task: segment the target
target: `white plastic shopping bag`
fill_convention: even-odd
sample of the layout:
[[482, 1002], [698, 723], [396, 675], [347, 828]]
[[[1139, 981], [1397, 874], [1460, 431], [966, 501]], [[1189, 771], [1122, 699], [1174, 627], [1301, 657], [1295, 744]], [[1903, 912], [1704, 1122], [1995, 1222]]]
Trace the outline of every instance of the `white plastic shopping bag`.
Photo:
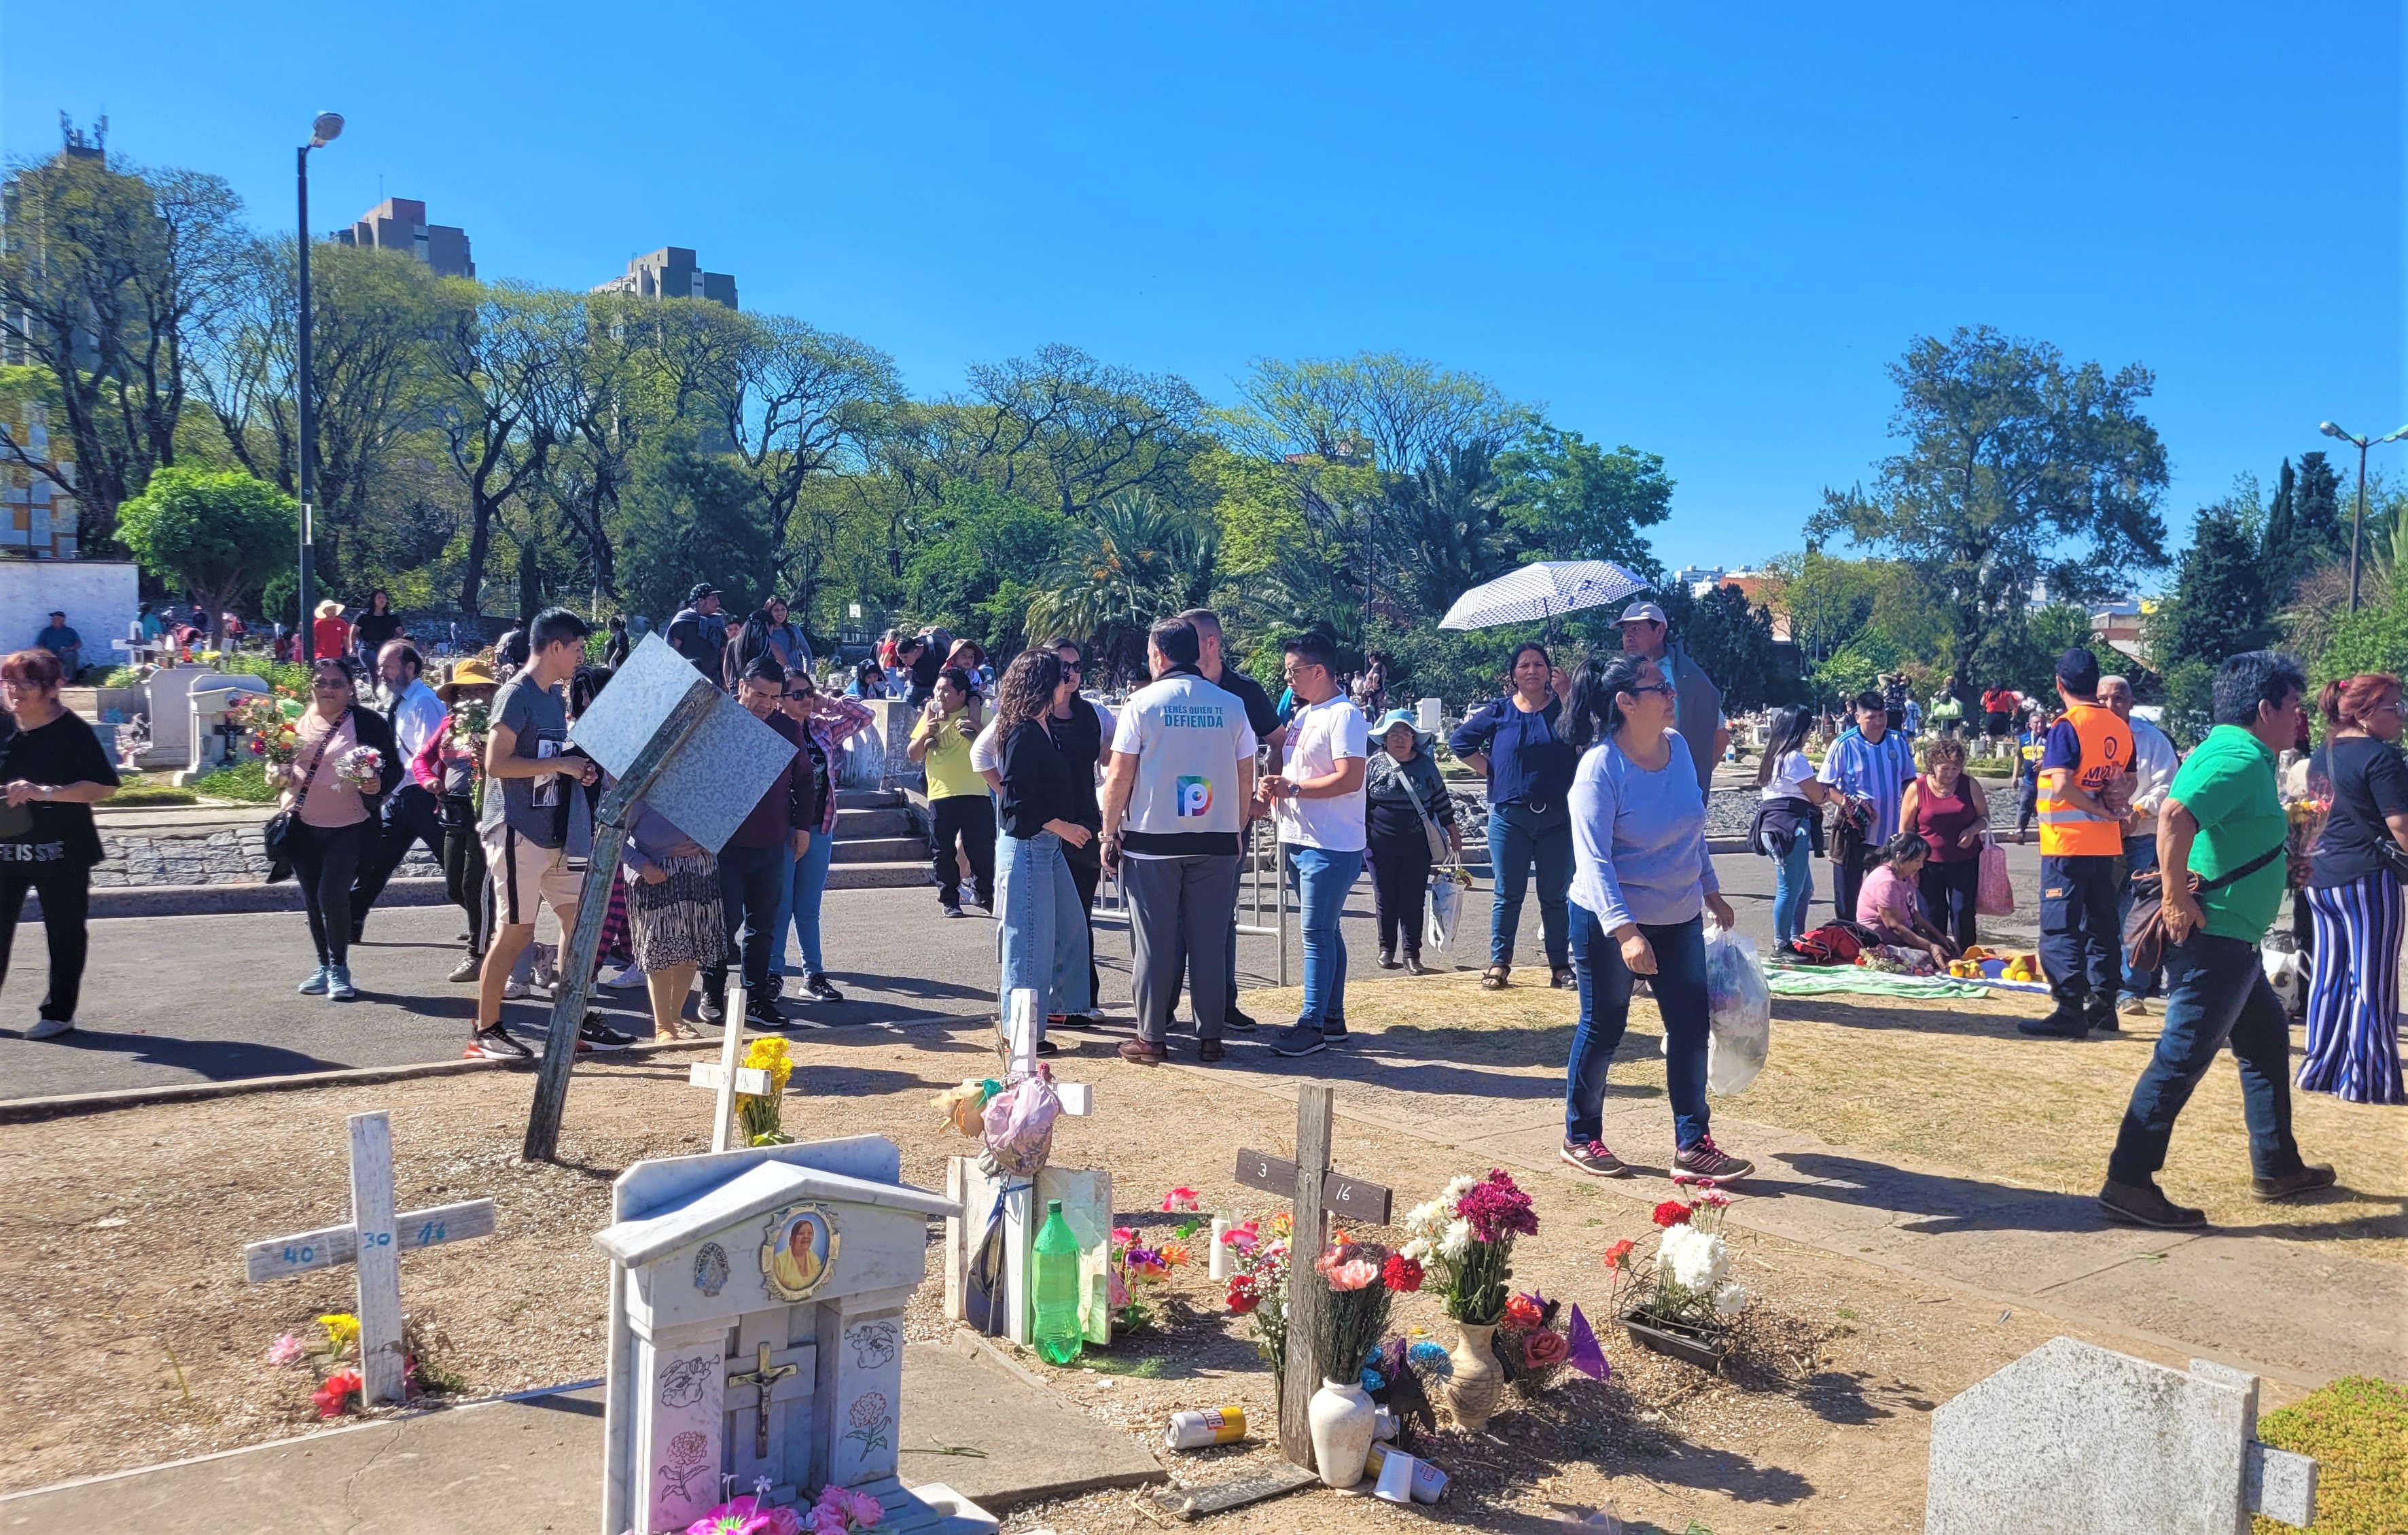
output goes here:
[[1461, 909], [1464, 885], [1460, 866], [1434, 872], [1427, 890], [1425, 945], [1435, 952], [1443, 953], [1449, 950]]
[[1718, 1095], [1732, 1095], [1746, 1088], [1760, 1072], [1768, 1056], [1770, 1038], [1770, 995], [1756, 950], [1748, 937], [1725, 930], [1709, 922], [1704, 935], [1711, 1029], [1708, 1066], [1708, 1089]]

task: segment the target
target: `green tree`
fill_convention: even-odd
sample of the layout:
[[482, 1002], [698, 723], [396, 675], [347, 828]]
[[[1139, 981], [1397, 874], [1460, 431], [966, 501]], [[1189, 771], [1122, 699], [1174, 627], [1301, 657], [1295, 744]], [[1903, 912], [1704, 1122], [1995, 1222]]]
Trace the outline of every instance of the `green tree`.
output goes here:
[[2235, 498], [2199, 509], [2190, 547], [2180, 555], [2174, 590], [2146, 619], [2145, 632], [2153, 664], [2165, 679], [2169, 727], [2180, 739], [2197, 740], [2209, 724], [2213, 675], [2229, 655], [2265, 647], [2277, 637], [2272, 613], [2275, 591], [2267, 579], [2262, 536], [2250, 506]]
[[769, 544], [758, 481], [733, 457], [698, 451], [690, 432], [674, 432], [638, 454], [625, 500], [626, 513], [623, 541], [627, 594], [638, 610], [659, 615], [676, 611], [693, 582], [705, 580], [727, 593], [726, 610], [740, 612], [768, 591]]
[[118, 536], [147, 571], [196, 597], [214, 630], [240, 598], [286, 572], [295, 563], [298, 536], [298, 504], [275, 487], [244, 473], [202, 471], [168, 466], [154, 471], [142, 495], [119, 506]]
[[1810, 538], [1842, 531], [1863, 546], [1893, 554], [1914, 567], [1948, 620], [1946, 667], [1969, 690], [2025, 629], [2035, 587], [2062, 601], [2084, 602], [2117, 594], [2135, 571], [2165, 565], [2165, 528], [2155, 508], [2168, 478], [2164, 448], [2139, 407], [2154, 384], [2148, 369], [2131, 364], [2110, 375], [2094, 362], [2070, 366], [2053, 345], [2007, 337], [1985, 325], [1918, 341], [1890, 371], [1902, 395], [1892, 433], [1907, 439], [1907, 450], [1884, 462], [1873, 491], [1825, 492], [1825, 506], [1810, 523]]
[[1132, 674], [1142, 665], [1145, 632], [1157, 620], [1202, 602], [1211, 588], [1218, 537], [1211, 523], [1166, 506], [1143, 492], [1124, 492], [1096, 508], [1092, 519], [1075, 524], [1056, 556], [1034, 583], [1025, 627], [1031, 634], [1065, 634], [1087, 640], [1113, 670]]
[[972, 482], [950, 485], [927, 530], [929, 536], [913, 553], [906, 568], [908, 613], [917, 620], [947, 623], [957, 636], [977, 639], [992, 655], [1009, 656], [1032, 640], [1023, 625], [1034, 590], [1029, 576], [1047, 567], [1076, 526], [1070, 518]]
[[1805, 690], [1791, 652], [1783, 650], [1774, 640], [1770, 611], [1754, 604], [1736, 586], [1717, 585], [1699, 597], [1678, 582], [1662, 593], [1670, 630], [1673, 638], [1722, 691], [1727, 710], [1748, 710], [1801, 700]]
[[1503, 501], [1505, 523], [1526, 556], [1555, 560], [1597, 559], [1612, 561], [1654, 581], [1663, 574], [1641, 529], [1664, 522], [1675, 482], [1665, 474], [1662, 456], [1625, 445], [1608, 452], [1576, 433], [1534, 421], [1497, 463], [1505, 482]]

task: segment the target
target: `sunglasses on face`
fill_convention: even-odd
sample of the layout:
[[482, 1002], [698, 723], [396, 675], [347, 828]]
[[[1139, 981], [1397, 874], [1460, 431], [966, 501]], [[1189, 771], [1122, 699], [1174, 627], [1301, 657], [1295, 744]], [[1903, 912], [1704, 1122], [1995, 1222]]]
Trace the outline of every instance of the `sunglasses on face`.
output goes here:
[[1633, 686], [1626, 691], [1635, 697], [1652, 695], [1672, 696], [1674, 690], [1668, 684], [1659, 682]]

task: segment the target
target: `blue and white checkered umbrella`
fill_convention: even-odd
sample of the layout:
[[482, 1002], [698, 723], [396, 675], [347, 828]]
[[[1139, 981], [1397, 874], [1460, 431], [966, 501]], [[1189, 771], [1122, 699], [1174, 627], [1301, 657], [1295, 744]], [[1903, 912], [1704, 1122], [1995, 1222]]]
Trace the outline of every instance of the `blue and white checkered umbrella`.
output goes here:
[[1478, 629], [1515, 624], [1549, 621], [1567, 612], [1612, 604], [1650, 588], [1649, 583], [1620, 566], [1602, 560], [1532, 563], [1469, 590], [1456, 599], [1440, 624], [1441, 629]]

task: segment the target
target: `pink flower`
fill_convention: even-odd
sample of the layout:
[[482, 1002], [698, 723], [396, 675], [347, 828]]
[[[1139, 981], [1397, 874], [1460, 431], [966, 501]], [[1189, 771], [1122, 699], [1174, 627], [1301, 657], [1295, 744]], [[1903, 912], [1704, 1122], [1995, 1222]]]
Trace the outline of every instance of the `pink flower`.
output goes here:
[[1259, 1229], [1257, 1221], [1249, 1220], [1242, 1225], [1225, 1231], [1219, 1240], [1225, 1244], [1242, 1252], [1249, 1251], [1257, 1245], [1259, 1241]]
[[1360, 1291], [1378, 1282], [1380, 1278], [1380, 1269], [1368, 1258], [1358, 1258], [1332, 1267], [1326, 1271], [1328, 1284], [1333, 1290], [1343, 1292]]
[[265, 1361], [272, 1366], [283, 1366], [291, 1364], [302, 1356], [304, 1349], [298, 1339], [293, 1333], [280, 1334], [265, 1350]]
[[1108, 1305], [1116, 1310], [1130, 1304], [1130, 1293], [1117, 1270], [1108, 1270]]
[[1173, 1188], [1164, 1196], [1161, 1208], [1166, 1212], [1192, 1212], [1199, 1210], [1199, 1197], [1195, 1189], [1182, 1186]]
[[703, 1517], [687, 1526], [684, 1535], [802, 1535], [802, 1520], [792, 1509], [762, 1506], [759, 1498], [746, 1494], [707, 1511]]
[[1502, 1169], [1493, 1169], [1489, 1175], [1463, 1194], [1457, 1200], [1456, 1214], [1470, 1225], [1474, 1240], [1487, 1243], [1502, 1242], [1516, 1234], [1536, 1235], [1538, 1224], [1532, 1201]]
[[1138, 1234], [1133, 1228], [1123, 1227], [1111, 1228], [1111, 1239], [1112, 1246], [1116, 1248], [1127, 1247], [1135, 1243]]
[[1701, 1197], [1701, 1202], [1707, 1207], [1719, 1210], [1727, 1207], [1731, 1202], [1729, 1197], [1709, 1186]]

